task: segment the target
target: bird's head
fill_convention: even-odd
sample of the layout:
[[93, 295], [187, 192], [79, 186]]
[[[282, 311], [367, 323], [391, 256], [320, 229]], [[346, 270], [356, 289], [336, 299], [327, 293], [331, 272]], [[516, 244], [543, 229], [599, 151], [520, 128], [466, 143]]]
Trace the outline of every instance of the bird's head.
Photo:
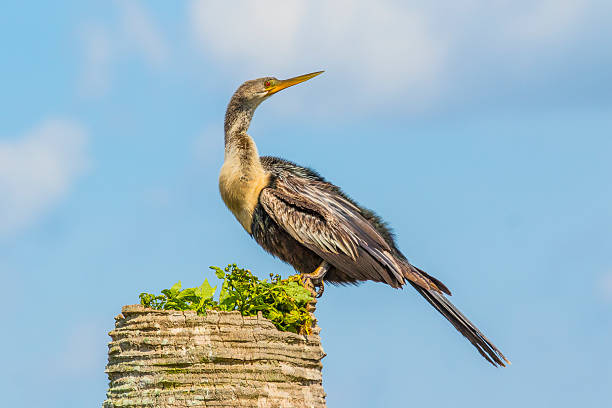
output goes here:
[[238, 88], [233, 97], [242, 105], [254, 109], [263, 101], [272, 95], [282, 90], [310, 79], [320, 74], [325, 71], [319, 71], [283, 80], [272, 77], [265, 77], [247, 81]]

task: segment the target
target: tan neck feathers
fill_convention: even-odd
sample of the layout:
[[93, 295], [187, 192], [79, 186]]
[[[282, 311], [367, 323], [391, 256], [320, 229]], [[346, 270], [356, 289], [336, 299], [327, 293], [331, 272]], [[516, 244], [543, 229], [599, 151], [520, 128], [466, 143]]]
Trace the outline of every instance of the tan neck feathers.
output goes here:
[[245, 132], [230, 139], [226, 145], [225, 158], [219, 177], [219, 184], [220, 192], [224, 202], [247, 232], [251, 233], [251, 227], [254, 210], [259, 201], [259, 195], [262, 189], [269, 184], [269, 176], [264, 170], [261, 164], [255, 143]]

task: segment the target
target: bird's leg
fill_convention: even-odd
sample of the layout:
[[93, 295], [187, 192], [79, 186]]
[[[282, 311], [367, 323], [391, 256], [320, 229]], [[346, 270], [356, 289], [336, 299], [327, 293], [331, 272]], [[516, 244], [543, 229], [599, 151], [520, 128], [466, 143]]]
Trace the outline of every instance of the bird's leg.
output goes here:
[[302, 274], [301, 276], [304, 282], [310, 280], [313, 287], [318, 289], [314, 294], [316, 298], [320, 298], [324, 291], [324, 284], [323, 279], [331, 267], [332, 265], [327, 262], [328, 261], [323, 261], [315, 270], [312, 274]]

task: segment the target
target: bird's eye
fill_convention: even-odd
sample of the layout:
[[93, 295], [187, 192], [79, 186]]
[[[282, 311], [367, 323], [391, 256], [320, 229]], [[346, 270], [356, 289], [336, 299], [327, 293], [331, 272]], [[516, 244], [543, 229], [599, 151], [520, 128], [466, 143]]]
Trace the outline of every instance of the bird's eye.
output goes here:
[[271, 81], [267, 80], [269, 81], [265, 81], [264, 85], [267, 89], [268, 88], [271, 86]]

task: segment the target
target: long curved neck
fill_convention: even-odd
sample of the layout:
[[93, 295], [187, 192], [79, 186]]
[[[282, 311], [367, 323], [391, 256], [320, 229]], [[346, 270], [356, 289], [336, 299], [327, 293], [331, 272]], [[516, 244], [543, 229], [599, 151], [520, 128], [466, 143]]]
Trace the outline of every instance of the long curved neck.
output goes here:
[[227, 150], [228, 145], [235, 141], [241, 134], [246, 134], [253, 116], [255, 110], [257, 106], [253, 106], [243, 103], [237, 95], [234, 95], [229, 103], [226, 111], [224, 127], [225, 137], [225, 145]]
[[259, 157], [255, 143], [251, 137], [246, 133], [248, 129], [255, 110], [256, 106], [250, 106], [240, 102], [239, 97], [233, 96], [229, 104], [226, 112], [224, 128], [225, 132], [225, 161], [233, 161], [233, 162], [247, 173], [250, 167], [259, 163]]
[[262, 166], [255, 143], [251, 137], [246, 133], [256, 107], [241, 105], [235, 95], [230, 102], [225, 117], [225, 156], [219, 179], [219, 184], [221, 195], [225, 203], [247, 231], [251, 233], [252, 214], [258, 201], [260, 191], [268, 184], [269, 177]]

